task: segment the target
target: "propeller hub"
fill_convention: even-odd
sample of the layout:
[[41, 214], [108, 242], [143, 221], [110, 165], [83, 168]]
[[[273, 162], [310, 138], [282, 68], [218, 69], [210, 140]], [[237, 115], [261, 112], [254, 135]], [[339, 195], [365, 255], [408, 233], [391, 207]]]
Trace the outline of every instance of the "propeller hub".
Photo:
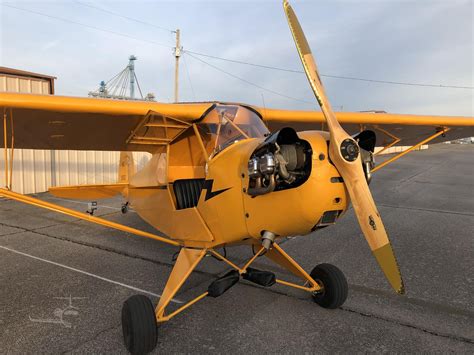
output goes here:
[[357, 144], [353, 139], [347, 138], [341, 143], [340, 150], [342, 156], [345, 160], [350, 162], [354, 161], [358, 158], [360, 150], [359, 151], [359, 147]]

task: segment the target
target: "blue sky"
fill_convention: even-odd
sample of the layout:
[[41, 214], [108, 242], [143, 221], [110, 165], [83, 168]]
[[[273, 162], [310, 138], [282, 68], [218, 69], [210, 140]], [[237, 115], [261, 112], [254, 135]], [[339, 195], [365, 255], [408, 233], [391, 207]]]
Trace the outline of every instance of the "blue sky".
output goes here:
[[[347, 0], [343, 1], [292, 1], [322, 74], [357, 77], [381, 80], [474, 87], [473, 1], [454, 0], [446, 1], [421, 0], [413, 1], [388, 0], [370, 1]], [[58, 76], [56, 94], [86, 96], [88, 91], [96, 89], [100, 80], [108, 80], [126, 66], [130, 54], [137, 55], [136, 70], [143, 91], [155, 93], [159, 101], [169, 102], [173, 96], [174, 58], [171, 54], [175, 36], [169, 31], [123, 19], [91, 8], [74, 1], [14, 1], [2, 0], [1, 3], [126, 35], [126, 37], [4, 6], [0, 6], [0, 65]], [[181, 28], [183, 49], [237, 60], [298, 70], [301, 65], [279, 1], [81, 1], [86, 3], [168, 29]], [[392, 85], [323, 78], [331, 101], [336, 110], [352, 111], [378, 109], [399, 113], [454, 115], [473, 115], [473, 90]], [[186, 55], [181, 61], [180, 99], [184, 101], [218, 100], [243, 102], [271, 107], [314, 110], [317, 105], [288, 99], [249, 85]], [[205, 61], [245, 80], [291, 97], [310, 102], [315, 101], [304, 75], [264, 69], [202, 57]]]

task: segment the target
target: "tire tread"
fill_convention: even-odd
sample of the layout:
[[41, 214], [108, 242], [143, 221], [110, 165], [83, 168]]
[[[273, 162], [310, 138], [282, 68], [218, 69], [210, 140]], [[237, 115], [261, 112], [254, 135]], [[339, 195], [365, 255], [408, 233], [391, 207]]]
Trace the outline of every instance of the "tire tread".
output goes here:
[[323, 295], [317, 295], [313, 296], [314, 301], [324, 308], [333, 309], [340, 307], [344, 303], [347, 298], [348, 292], [348, 286], [346, 278], [340, 269], [331, 264], [324, 263], [316, 266], [310, 274], [312, 278], [320, 280], [325, 288]]
[[[150, 352], [155, 348], [157, 340], [157, 326], [153, 304], [150, 299], [143, 295], [133, 295], [124, 302], [122, 313], [123, 315], [122, 322], [128, 322], [129, 331], [131, 332], [131, 343], [126, 345], [128, 351], [133, 354], [146, 354]], [[124, 342], [126, 336], [124, 332]], [[123, 310], [127, 308], [127, 312]], [[128, 317], [126, 316], [128, 310]]]

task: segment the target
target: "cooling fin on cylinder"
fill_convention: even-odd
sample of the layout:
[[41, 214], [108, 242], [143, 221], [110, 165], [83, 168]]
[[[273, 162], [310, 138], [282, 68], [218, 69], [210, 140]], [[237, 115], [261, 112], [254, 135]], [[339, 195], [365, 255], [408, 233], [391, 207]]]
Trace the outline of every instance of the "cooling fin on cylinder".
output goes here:
[[310, 143], [300, 139], [294, 129], [287, 127], [269, 136], [252, 154], [248, 162], [248, 166], [249, 186], [247, 190], [248, 194], [252, 196], [262, 195], [273, 192], [297, 187], [303, 184], [309, 177], [311, 173], [312, 164], [311, 160], [312, 154]]

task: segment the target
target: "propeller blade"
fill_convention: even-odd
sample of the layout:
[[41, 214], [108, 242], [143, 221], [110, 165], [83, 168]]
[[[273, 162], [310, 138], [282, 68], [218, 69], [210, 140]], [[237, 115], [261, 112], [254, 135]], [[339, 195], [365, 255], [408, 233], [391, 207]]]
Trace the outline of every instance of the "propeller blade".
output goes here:
[[311, 87], [325, 117], [330, 134], [329, 156], [343, 178], [347, 190], [350, 196], [360, 227], [378, 263], [392, 287], [400, 294], [404, 294], [404, 285], [396, 259], [386, 231], [371, 194], [362, 168], [359, 146], [340, 125], [330, 105], [317, 69], [316, 63], [302, 29], [296, 16], [288, 1], [284, 0], [283, 3], [286, 16], [301, 60]]

